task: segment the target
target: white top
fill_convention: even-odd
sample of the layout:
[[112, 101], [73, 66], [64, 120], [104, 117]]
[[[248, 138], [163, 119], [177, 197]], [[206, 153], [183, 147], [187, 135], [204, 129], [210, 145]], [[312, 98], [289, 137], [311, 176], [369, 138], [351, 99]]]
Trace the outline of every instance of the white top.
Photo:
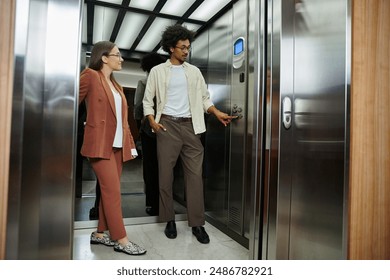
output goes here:
[[123, 138], [122, 119], [122, 100], [121, 96], [115, 89], [111, 89], [114, 97], [115, 102], [116, 114], [117, 124], [116, 131], [113, 144], [113, 147], [118, 148], [122, 148], [123, 144], [122, 145]]
[[[208, 110], [210, 106], [213, 106], [213, 102], [211, 101], [207, 86], [201, 73], [197, 67], [185, 62], [182, 65], [187, 78], [189, 103], [193, 126], [195, 134], [199, 134], [205, 132], [206, 128], [204, 114]], [[149, 74], [143, 100], [144, 115], [147, 116], [151, 114], [155, 116], [155, 121], [159, 122], [162, 113], [167, 101], [167, 92], [169, 83], [171, 79], [171, 70], [173, 66], [169, 59], [165, 62], [152, 68]], [[154, 108], [155, 102], [156, 104], [156, 108]]]
[[167, 101], [163, 109], [162, 113], [168, 115], [178, 117], [191, 117], [188, 94], [187, 85], [187, 81], [184, 69], [182, 65], [172, 65], [171, 72], [171, 77], [168, 85], [167, 96]]

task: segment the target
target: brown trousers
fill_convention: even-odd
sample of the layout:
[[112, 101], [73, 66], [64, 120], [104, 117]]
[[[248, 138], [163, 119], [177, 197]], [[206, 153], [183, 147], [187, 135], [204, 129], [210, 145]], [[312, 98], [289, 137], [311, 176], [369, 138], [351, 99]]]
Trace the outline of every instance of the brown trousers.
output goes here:
[[108, 230], [112, 240], [117, 240], [123, 238], [127, 235], [124, 225], [123, 220], [121, 202], [121, 192], [120, 181], [123, 163], [122, 158], [122, 149], [113, 149], [109, 160], [103, 159], [91, 158], [90, 161], [92, 167], [99, 181], [101, 192], [101, 198], [99, 206], [99, 218], [97, 230], [100, 232]]
[[159, 221], [164, 222], [175, 220], [175, 214], [174, 210], [172, 186], [174, 178], [174, 167], [180, 155], [183, 168], [187, 207], [188, 225], [192, 227], [195, 226], [203, 226], [205, 223], [202, 169], [203, 161], [204, 149], [200, 139], [200, 135], [195, 135], [191, 121], [185, 122], [178, 122], [167, 119], [161, 119], [160, 123], [168, 130], [166, 132], [161, 129], [157, 132], [157, 151], [159, 170], [159, 188], [160, 192]]

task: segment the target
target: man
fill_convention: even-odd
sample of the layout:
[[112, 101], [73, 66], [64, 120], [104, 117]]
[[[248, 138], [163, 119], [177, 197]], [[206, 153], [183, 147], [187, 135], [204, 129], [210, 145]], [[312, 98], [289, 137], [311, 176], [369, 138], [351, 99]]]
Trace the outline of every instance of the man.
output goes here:
[[[168, 26], [162, 35], [161, 46], [171, 56], [166, 62], [155, 67], [150, 71], [143, 101], [144, 114], [148, 119], [157, 139], [157, 152], [159, 168], [159, 185], [160, 193], [159, 218], [161, 222], [166, 222], [165, 235], [172, 239], [177, 237], [172, 189], [174, 168], [179, 155], [181, 159], [183, 168], [187, 201], [187, 208], [188, 224], [199, 242], [204, 244], [209, 243], [209, 237], [203, 226], [205, 222], [203, 188], [202, 168], [204, 149], [199, 136], [206, 131], [204, 113], [214, 114], [223, 125], [227, 126], [234, 117], [220, 111], [215, 107], [210, 99], [206, 84], [200, 70], [196, 67], [186, 62], [195, 33], [180, 25]], [[154, 109], [154, 97], [156, 102], [156, 113]]]
[[[135, 93], [134, 106], [134, 116], [136, 121], [139, 122], [139, 129], [142, 148], [143, 164], [143, 177], [145, 185], [145, 191], [146, 213], [152, 216], [157, 216], [159, 212], [159, 194], [158, 171], [157, 146], [156, 135], [152, 131], [148, 119], [144, 117], [142, 100], [143, 100], [146, 85], [147, 77], [145, 79], [139, 80]], [[151, 69], [155, 66], [166, 61], [166, 59], [157, 53], [149, 53], [142, 57], [141, 62], [141, 68], [149, 75]]]

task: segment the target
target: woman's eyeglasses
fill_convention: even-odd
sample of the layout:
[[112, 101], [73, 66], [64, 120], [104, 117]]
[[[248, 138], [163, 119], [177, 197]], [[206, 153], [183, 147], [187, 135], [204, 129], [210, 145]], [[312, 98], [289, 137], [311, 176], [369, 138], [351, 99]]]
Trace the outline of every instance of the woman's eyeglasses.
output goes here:
[[121, 54], [109, 54], [106, 56], [114, 56], [120, 58], [118, 59], [122, 58]]

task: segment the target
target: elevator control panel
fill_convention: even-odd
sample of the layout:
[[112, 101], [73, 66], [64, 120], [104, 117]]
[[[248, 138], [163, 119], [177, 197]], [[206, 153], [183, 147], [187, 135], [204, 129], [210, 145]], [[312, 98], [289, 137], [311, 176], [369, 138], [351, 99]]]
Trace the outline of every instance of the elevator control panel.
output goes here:
[[235, 69], [239, 69], [243, 64], [245, 56], [245, 41], [243, 37], [239, 37], [234, 41], [233, 48], [233, 66]]

